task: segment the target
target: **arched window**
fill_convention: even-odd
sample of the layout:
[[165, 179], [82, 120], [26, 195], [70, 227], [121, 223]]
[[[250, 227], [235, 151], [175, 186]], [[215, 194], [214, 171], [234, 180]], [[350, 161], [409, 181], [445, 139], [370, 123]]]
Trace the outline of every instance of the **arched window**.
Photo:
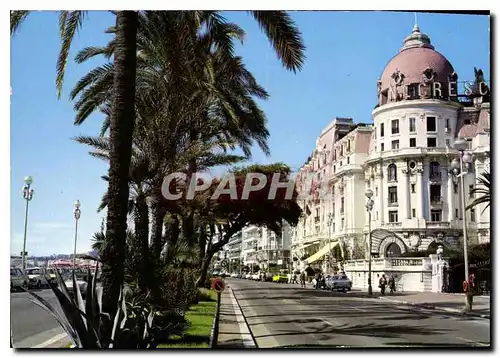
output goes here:
[[388, 167], [388, 180], [391, 181], [396, 181], [397, 179], [397, 169], [395, 164], [390, 164]]
[[437, 179], [441, 177], [441, 173], [440, 164], [437, 162], [431, 162], [430, 165], [430, 173], [429, 175], [431, 179]]
[[386, 257], [401, 257], [401, 250], [399, 246], [395, 243], [392, 243], [387, 247], [386, 252]]

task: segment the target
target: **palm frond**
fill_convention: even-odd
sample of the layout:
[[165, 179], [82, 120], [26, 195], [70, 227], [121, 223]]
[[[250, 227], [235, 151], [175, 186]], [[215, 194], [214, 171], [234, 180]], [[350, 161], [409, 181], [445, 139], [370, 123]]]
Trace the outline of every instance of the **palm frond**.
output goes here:
[[22, 22], [24, 21], [31, 11], [11, 11], [10, 14], [10, 31], [11, 35], [15, 34], [15, 33], [19, 28]]
[[282, 62], [285, 68], [294, 72], [302, 70], [305, 59], [305, 48], [300, 31], [286, 11], [255, 11], [249, 11], [258, 23], [260, 27], [266, 34], [276, 52], [277, 56]]
[[69, 52], [74, 36], [81, 27], [86, 11], [61, 11], [60, 18], [60, 23], [61, 47], [57, 61], [56, 72], [56, 86], [58, 99], [61, 95], [67, 62]]

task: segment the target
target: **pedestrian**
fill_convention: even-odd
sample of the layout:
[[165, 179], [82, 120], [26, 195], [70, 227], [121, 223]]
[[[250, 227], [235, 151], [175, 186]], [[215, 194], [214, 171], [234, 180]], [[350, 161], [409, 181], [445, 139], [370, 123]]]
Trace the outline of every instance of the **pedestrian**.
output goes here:
[[390, 294], [393, 294], [395, 291], [395, 279], [393, 275], [391, 273], [390, 279], [389, 277], [389, 282]]
[[469, 287], [469, 291], [474, 292], [475, 290], [475, 274], [472, 272], [469, 276], [469, 284], [468, 282]]
[[301, 288], [305, 288], [305, 272], [301, 272], [300, 275], [299, 279], [300, 281]]
[[320, 289], [321, 287], [322, 279], [322, 275], [320, 271], [317, 276], [316, 283], [316, 289]]
[[296, 284], [298, 283], [297, 280], [297, 276], [295, 272], [294, 271], [291, 282], [292, 284]]
[[381, 290], [381, 294], [384, 295], [385, 295], [385, 289], [387, 284], [387, 280], [385, 276], [385, 274], [383, 274], [381, 278], [380, 276], [379, 283], [379, 287]]

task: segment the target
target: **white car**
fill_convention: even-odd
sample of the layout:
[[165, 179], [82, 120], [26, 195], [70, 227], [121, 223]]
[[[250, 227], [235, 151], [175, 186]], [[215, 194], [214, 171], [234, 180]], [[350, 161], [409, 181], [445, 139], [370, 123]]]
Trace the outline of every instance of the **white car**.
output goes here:
[[245, 275], [245, 279], [251, 279], [251, 275], [252, 274], [248, 273]]
[[232, 278], [237, 278], [239, 276], [238, 273], [233, 273], [229, 276]]
[[25, 273], [29, 280], [29, 287], [32, 288], [37, 288], [39, 289], [43, 287], [48, 287], [47, 278], [46, 280], [44, 269], [36, 267], [32, 268], [29, 268], [25, 269]]
[[251, 277], [252, 280], [259, 281], [260, 279], [260, 274], [258, 273], [254, 273], [256, 274], [252, 274]]
[[[77, 280], [76, 281], [83, 299], [85, 299], [87, 290], [87, 282], [77, 278]], [[70, 295], [72, 295], [74, 294], [73, 285], [73, 281], [74, 280], [70, 279], [64, 282], [68, 291], [69, 291]]]
[[11, 277], [11, 290], [17, 290], [21, 288], [26, 288], [26, 290], [29, 286], [28, 285], [29, 280], [27, 276], [23, 274], [22, 270], [18, 268], [12, 268], [10, 269]]
[[46, 276], [50, 277], [51, 282], [58, 284], [57, 283], [56, 272], [56, 269], [50, 268], [48, 269], [46, 269]]

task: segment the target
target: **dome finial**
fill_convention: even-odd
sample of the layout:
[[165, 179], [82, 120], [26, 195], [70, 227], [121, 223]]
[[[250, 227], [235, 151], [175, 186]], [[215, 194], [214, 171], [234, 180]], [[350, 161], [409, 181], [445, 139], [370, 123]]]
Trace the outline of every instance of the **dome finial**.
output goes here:
[[418, 25], [417, 14], [415, 11], [414, 16], [415, 20], [414, 22], [414, 26], [412, 32], [420, 32], [419, 26]]

